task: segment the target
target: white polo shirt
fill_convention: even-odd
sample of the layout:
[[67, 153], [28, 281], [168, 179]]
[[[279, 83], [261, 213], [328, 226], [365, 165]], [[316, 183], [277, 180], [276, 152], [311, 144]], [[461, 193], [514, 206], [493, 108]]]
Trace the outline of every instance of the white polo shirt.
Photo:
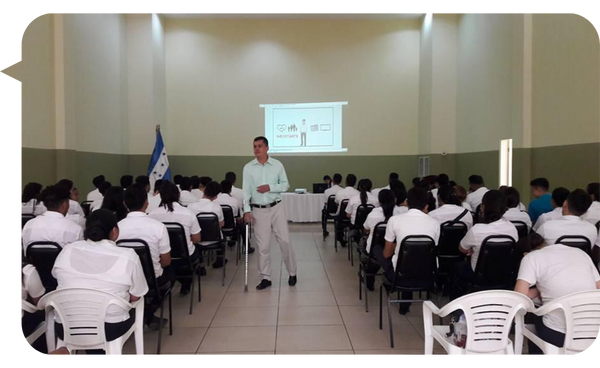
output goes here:
[[371, 192], [374, 196], [378, 197], [379, 192], [384, 189], [388, 189], [388, 190], [390, 189], [390, 185], [387, 185], [387, 186], [380, 188], [373, 189]]
[[243, 200], [244, 196], [243, 194], [243, 190], [234, 186], [232, 186], [231, 195], [233, 198], [237, 199], [239, 204], [239, 208], [243, 211]]
[[[40, 276], [35, 268], [31, 265], [26, 265], [28, 266], [23, 267], [23, 281], [19, 281], [19, 300], [23, 300], [27, 301], [27, 297], [30, 296], [35, 299], [36, 298], [40, 298], [46, 294], [46, 290], [43, 285]], [[26, 312], [19, 310], [19, 319], [23, 318]]]
[[240, 217], [239, 210], [240, 209], [238, 200], [232, 197], [231, 195], [223, 193], [220, 193], [214, 201], [216, 203], [220, 205], [227, 205], [231, 207], [233, 212], [234, 217]]
[[[439, 206], [438, 197], [438, 194], [439, 188], [434, 188], [430, 191], [435, 201], [436, 210]], [[432, 209], [431, 209], [432, 211], [434, 210]]]
[[328, 201], [329, 196], [333, 195], [335, 196], [341, 189], [342, 191], [342, 187], [336, 184], [334, 185], [324, 191], [324, 199], [325, 205]]
[[202, 198], [204, 194], [200, 189], [196, 188], [190, 191], [190, 193], [194, 195], [198, 200], [202, 199]]
[[193, 203], [194, 203], [200, 200], [194, 195], [190, 192], [186, 190], [182, 190], [180, 193], [180, 201], [181, 205], [186, 206], [186, 207]]
[[466, 200], [466, 201], [471, 207], [473, 212], [476, 210], [477, 206], [481, 204], [483, 196], [489, 191], [489, 189], [485, 187], [481, 187], [475, 191], [468, 194]]
[[561, 219], [563, 215], [562, 212], [562, 207], [558, 207], [553, 210], [553, 211], [540, 215], [537, 220], [533, 226], [533, 230], [537, 232], [541, 225], [548, 221]]
[[38, 216], [42, 214], [47, 210], [46, 208], [41, 201], [37, 201], [36, 199], [31, 199], [30, 201], [26, 203], [22, 203], [22, 214], [32, 214], [36, 216]]
[[148, 214], [159, 207], [161, 201], [161, 197], [159, 193], [155, 194], [157, 195], [149, 194], [148, 197], [148, 206], [146, 210], [147, 215]]
[[103, 197], [101, 193], [100, 194], [98, 187], [87, 194], [86, 199], [88, 201], [93, 201], [104, 198]]
[[521, 202], [520, 202], [517, 208], [521, 211], [526, 211], [527, 209], [525, 205]]
[[90, 205], [90, 211], [92, 212], [97, 210], [101, 208], [103, 202], [104, 196], [93, 201]]
[[[448, 221], [452, 221], [462, 214], [465, 210], [464, 207], [451, 204], [445, 204], [440, 207], [428, 213], [430, 217], [431, 217], [438, 221], [440, 225]], [[459, 221], [464, 222], [469, 230], [473, 225], [473, 219], [471, 214], [468, 210], [467, 212]]]
[[469, 203], [466, 202], [466, 200], [462, 202], [461, 205], [463, 208], [469, 210], [470, 212], [474, 212], [473, 208], [471, 207]]
[[178, 202], [173, 202], [173, 212], [169, 212], [168, 208], [162, 206], [152, 211], [148, 216], [163, 223], [168, 222], [174, 222], [179, 223], [183, 226], [188, 244], [189, 255], [193, 254], [195, 247], [191, 240], [191, 235], [200, 233], [201, 229], [194, 213], [188, 209], [182, 206]]
[[578, 216], [567, 215], [557, 220], [546, 221], [537, 231], [537, 233], [544, 238], [547, 244], [556, 244], [558, 238], [567, 235], [582, 235], [589, 239], [590, 243], [592, 246], [596, 243], [598, 232], [595, 226], [588, 222], [583, 220]]
[[[363, 227], [369, 230], [369, 234], [367, 240], [366, 247], [366, 251], [370, 253], [371, 246], [374, 230], [377, 224], [384, 221], [385, 219], [382, 207], [377, 207], [369, 213]], [[396, 216], [408, 212], [408, 207], [404, 206], [395, 206], [393, 212], [392, 216]]]
[[338, 191], [335, 196], [335, 201], [338, 205], [338, 210], [337, 208], [336, 216], [338, 213], [339, 215], [341, 202], [346, 199], [348, 199], [348, 200], [354, 196], [360, 193], [358, 190], [353, 187], [347, 187]]
[[[596, 282], [600, 280], [600, 276], [596, 268], [588, 255], [578, 249], [560, 244], [546, 246], [541, 249], [530, 252], [521, 261], [518, 278], [530, 284], [535, 285], [540, 293], [543, 304], [572, 293], [596, 289]], [[566, 333], [566, 323], [564, 315], [560, 309], [543, 316], [543, 322], [545, 326], [562, 333]]]
[[528, 231], [531, 230], [532, 225], [530, 217], [528, 213], [520, 211], [518, 208], [511, 208], [507, 210], [507, 211], [503, 216], [504, 219], [510, 221], [520, 221], [524, 222], [527, 226]]
[[[96, 242], [82, 240], [68, 245], [60, 253], [52, 270], [52, 275], [57, 279], [58, 285], [57, 290], [68, 288], [86, 288], [108, 292], [117, 295], [129, 303], [129, 294], [138, 297], [144, 296], [148, 291], [148, 287], [138, 255], [131, 249], [117, 247], [114, 242], [107, 240]], [[107, 312], [106, 322], [117, 323], [129, 319], [129, 313], [115, 306], [110, 306]]]
[[64, 217], [68, 220], [71, 221], [81, 227], [83, 231], [85, 228], [85, 224], [86, 220], [85, 217], [77, 214], [78, 215], [70, 215], [68, 214]]
[[122, 219], [118, 224], [119, 230], [119, 236], [118, 240], [127, 239], [143, 239], [148, 245], [153, 264], [154, 271], [157, 278], [163, 274], [163, 269], [160, 263], [160, 255], [171, 252], [170, 243], [168, 232], [166, 227], [163, 223], [151, 218], [143, 212], [136, 211], [128, 213], [126, 218]]
[[224, 216], [221, 207], [219, 203], [206, 198], [204, 198], [197, 202], [192, 204], [187, 208], [191, 211], [196, 215], [202, 212], [211, 212], [216, 214], [219, 222], [224, 221]]
[[395, 216], [393, 216], [389, 219], [385, 235], [385, 240], [389, 242], [396, 241], [396, 246], [394, 254], [392, 258], [392, 263], [395, 269], [400, 248], [402, 241], [406, 236], [413, 235], [427, 235], [433, 238], [436, 246], [438, 244], [440, 232], [440, 226], [437, 220], [430, 217], [421, 211], [416, 209], [409, 209], [408, 212]]
[[40, 241], [49, 241], [56, 242], [59, 246], [63, 247], [68, 244], [83, 239], [83, 229], [58, 212], [52, 211], [46, 211], [44, 214], [28, 221], [23, 229], [22, 234], [23, 245], [26, 253], [28, 245], [33, 242]]
[[68, 214], [72, 215], [76, 214], [78, 215], [85, 216], [85, 214], [81, 206], [78, 202], [71, 200], [69, 200], [69, 207]]
[[590, 207], [587, 212], [583, 215], [581, 217], [582, 219], [591, 223], [594, 225], [599, 221], [600, 221], [600, 202], [596, 201], [593, 201]]
[[518, 232], [514, 224], [504, 219], [499, 220], [488, 224], [481, 223], [475, 224], [467, 233], [461, 242], [460, 247], [466, 250], [472, 249], [473, 253], [471, 256], [471, 266], [473, 270], [475, 270], [481, 246], [486, 237], [493, 235], [507, 235], [511, 237], [516, 241], [518, 241]]
[[[357, 212], [357, 208], [361, 205], [360, 193], [352, 197], [351, 197], [346, 208], [346, 214], [351, 214], [351, 223], [355, 225], [356, 216]], [[369, 192], [367, 192], [367, 204], [373, 205], [375, 207], [379, 207], [379, 203], [378, 198]]]

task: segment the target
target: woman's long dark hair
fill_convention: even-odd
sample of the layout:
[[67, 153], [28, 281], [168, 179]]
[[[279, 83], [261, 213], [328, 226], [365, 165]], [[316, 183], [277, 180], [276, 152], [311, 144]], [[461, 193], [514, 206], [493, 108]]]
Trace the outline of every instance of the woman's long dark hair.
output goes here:
[[165, 180], [162, 184], [159, 192], [161, 197], [161, 201], [159, 206], [165, 206], [169, 212], [173, 212], [173, 202], [179, 202], [180, 194], [179, 190], [174, 184], [170, 182]]
[[86, 227], [84, 233], [84, 237], [86, 240], [99, 241], [111, 238], [110, 234], [113, 228], [118, 227], [117, 223], [118, 223], [117, 219], [114, 213], [107, 209], [100, 209], [90, 213], [86, 221]]
[[367, 178], [368, 179], [361, 179], [359, 182], [358, 188], [360, 192], [360, 196], [361, 204], [363, 205], [367, 205], [368, 197], [367, 192], [370, 192], [372, 188], [372, 184], [371, 180]]
[[127, 215], [127, 209], [124, 203], [124, 192], [122, 187], [118, 186], [113, 186], [107, 190], [103, 200], [101, 208], [111, 211], [116, 215], [117, 221], [124, 219]]
[[486, 192], [482, 199], [483, 217], [483, 222], [488, 224], [497, 221], [501, 219], [507, 210], [506, 198], [500, 191], [496, 190], [491, 190]]
[[386, 223], [390, 217], [392, 217], [394, 209], [396, 206], [396, 199], [393, 192], [387, 189], [382, 189], [378, 195], [378, 199], [381, 207], [383, 211]]
[[392, 180], [390, 183], [390, 189], [394, 195], [395, 197], [396, 202], [396, 206], [400, 206], [406, 200], [407, 196], [407, 191], [405, 186], [403, 182], [399, 180]]

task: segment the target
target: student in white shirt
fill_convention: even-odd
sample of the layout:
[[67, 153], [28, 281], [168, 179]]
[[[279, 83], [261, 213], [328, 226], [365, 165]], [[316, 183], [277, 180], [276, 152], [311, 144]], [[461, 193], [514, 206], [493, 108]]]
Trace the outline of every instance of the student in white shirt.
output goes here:
[[173, 182], [176, 186], [179, 191], [181, 191], [181, 186], [180, 188], [181, 181], [183, 177], [183, 176], [178, 174], [173, 177]]
[[[515, 290], [534, 299], [539, 299], [545, 304], [562, 297], [573, 293], [591, 290], [600, 289], [600, 276], [595, 266], [587, 255], [579, 250], [562, 244], [547, 245], [539, 235], [533, 234], [531, 243], [534, 249], [525, 256], [521, 262]], [[564, 313], [558, 310], [549, 313], [542, 317], [533, 316], [536, 328], [536, 333], [541, 339], [558, 347], [563, 347], [566, 330], [566, 323]], [[535, 344], [529, 343], [529, 354], [542, 354]]]
[[105, 182], [101, 183], [98, 189], [100, 194], [100, 198], [97, 199], [92, 202], [90, 206], [90, 212], [92, 212], [101, 208], [105, 196], [108, 189], [112, 187], [111, 183], [107, 181], [103, 181]]
[[[342, 189], [337, 192], [335, 197], [335, 201], [338, 206], [336, 216], [339, 222], [344, 218], [345, 218], [346, 214], [340, 212], [341, 208], [341, 204], [343, 200], [348, 199], [348, 200], [355, 195], [359, 194], [358, 190], [354, 188], [357, 179], [354, 174], [348, 174], [346, 178], [346, 187]], [[337, 238], [343, 248], [346, 246], [346, 241], [343, 240], [343, 226], [339, 226], [335, 229], [337, 233]]]
[[[27, 264], [22, 268], [22, 300], [26, 301], [35, 306], [36, 306], [40, 298], [44, 295], [46, 291], [43, 285], [36, 269], [33, 265]], [[39, 324], [45, 320], [45, 313], [42, 309], [34, 313], [30, 313], [22, 310], [21, 314], [22, 328], [24, 336], [28, 336], [34, 332]], [[45, 339], [41, 338], [32, 343], [33, 348], [43, 353], [47, 353], [47, 348]]]
[[570, 193], [570, 191], [563, 187], [559, 187], [554, 189], [552, 193], [551, 203], [554, 209], [553, 211], [542, 214], [538, 219], [533, 226], [533, 230], [537, 232], [541, 225], [548, 221], [552, 220], [556, 220], [562, 218], [562, 207]]
[[[235, 218], [235, 222], [239, 232], [242, 237], [242, 245], [245, 241], [246, 231], [243, 221], [241, 212], [242, 208], [238, 207], [239, 203], [237, 199], [231, 196], [232, 184], [228, 180], [224, 180], [220, 182], [221, 188], [221, 192], [214, 201], [220, 205], [227, 205], [231, 207]], [[254, 252], [255, 248], [249, 245], [248, 250], [249, 255]], [[228, 243], [231, 246], [235, 245], [234, 241]]]
[[340, 186], [342, 179], [341, 174], [337, 173], [333, 175], [332, 186], [324, 191], [324, 206], [322, 210], [322, 222], [323, 238], [327, 237], [330, 233], [326, 230], [327, 222], [327, 205], [329, 198], [332, 194], [335, 198], [335, 195], [343, 188]]
[[[448, 175], [444, 173], [442, 173], [435, 177], [434, 182], [434, 187], [435, 188], [431, 189], [431, 193], [435, 200], [435, 209], [439, 208], [440, 205], [438, 201], [438, 192], [440, 187], [448, 185], [450, 181]], [[433, 208], [432, 211], [434, 210]]]
[[600, 183], [596, 182], [588, 184], [587, 188], [587, 192], [590, 196], [592, 200], [592, 204], [587, 211], [581, 218], [595, 225], [600, 221]]
[[358, 194], [350, 198], [350, 199], [346, 208], [346, 217], [351, 219], [351, 224], [355, 225], [357, 210], [360, 205], [372, 205], [375, 207], [379, 206], [379, 202], [377, 197], [370, 193], [372, 185], [371, 179], [366, 179], [361, 179], [358, 186], [359, 190]]
[[562, 208], [563, 217], [557, 220], [546, 221], [536, 232], [543, 237], [547, 244], [555, 244], [560, 237], [567, 235], [580, 235], [589, 239], [591, 245], [595, 244], [598, 235], [598, 231], [593, 224], [583, 220], [579, 217], [587, 211], [591, 204], [591, 198], [583, 189], [574, 189], [569, 195]]
[[503, 215], [507, 210], [506, 199], [500, 191], [496, 190], [489, 190], [483, 197], [481, 205], [482, 217], [482, 222], [475, 224], [467, 233], [461, 242], [459, 248], [461, 252], [471, 256], [470, 262], [466, 261], [455, 263], [452, 270], [453, 276], [453, 284], [451, 288], [450, 299], [452, 300], [461, 296], [460, 285], [471, 280], [472, 280], [483, 241], [489, 236], [494, 235], [509, 235], [516, 243], [518, 240], [518, 233], [516, 227], [510, 222], [503, 219]]
[[123, 220], [127, 215], [127, 209], [124, 203], [124, 191], [122, 187], [113, 186], [106, 191], [105, 196], [102, 203], [101, 209], [106, 209], [114, 213], [118, 221]]
[[192, 189], [190, 192], [192, 194], [199, 200], [203, 197], [204, 193], [199, 189], [200, 183], [200, 178], [196, 175], [195, 175], [190, 178]]
[[146, 210], [147, 215], [155, 209], [158, 208], [161, 202], [160, 191], [161, 186], [163, 182], [162, 178], [157, 180], [155, 181], [154, 185], [154, 189], [152, 193], [148, 193], [148, 206]]
[[120, 179], [120, 186], [124, 189], [128, 188], [129, 186], [133, 184], [133, 177], [134, 176], [126, 174], [128, 175], [122, 175]]
[[380, 191], [384, 189], [391, 189], [390, 184], [393, 180], [399, 180], [399, 176], [398, 173], [394, 172], [391, 172], [388, 177], [388, 185], [384, 187], [380, 188], [376, 188], [371, 191], [374, 196], [377, 197], [378, 197], [379, 190]]
[[229, 181], [232, 185], [231, 196], [239, 201], [239, 208], [242, 209], [243, 207], [243, 190], [239, 188], [235, 187], [236, 182], [237, 178], [235, 173], [233, 172], [227, 172], [225, 176], [225, 180]]
[[473, 225], [473, 219], [471, 213], [460, 205], [460, 202], [453, 187], [449, 185], [438, 187], [438, 202], [440, 207], [430, 212], [429, 211], [429, 216], [437, 220], [440, 225], [448, 221], [452, 221], [459, 217], [466, 211], [465, 215], [460, 220], [460, 222], [464, 222], [469, 230]]
[[516, 188], [505, 186], [501, 191], [506, 199], [507, 207], [507, 211], [503, 217], [505, 220], [512, 221], [519, 221], [524, 222], [527, 227], [528, 234], [531, 229], [532, 225], [530, 217], [527, 213], [522, 211], [518, 209], [520, 201], [520, 195]]
[[[178, 204], [180, 192], [174, 184], [168, 181], [164, 180], [160, 188], [161, 203], [159, 207], [151, 212], [149, 216], [154, 219], [161, 222], [173, 222], [181, 224], [184, 229], [186, 238], [188, 242], [188, 249], [190, 257], [194, 262], [197, 258], [201, 260], [200, 253], [195, 244], [201, 242], [200, 226], [194, 214], [188, 209]], [[181, 283], [180, 295], [186, 295], [190, 292], [191, 279], [187, 278], [181, 278], [177, 280]], [[200, 271], [203, 276], [206, 272], [203, 266]]]
[[27, 222], [22, 232], [22, 237], [25, 254], [29, 244], [38, 241], [47, 241], [56, 242], [59, 246], [63, 247], [68, 244], [83, 239], [83, 229], [65, 217], [68, 212], [69, 204], [69, 193], [67, 189], [61, 186], [55, 185], [46, 187], [42, 192], [40, 197], [47, 209], [45, 213]]
[[93, 178], [93, 184], [96, 189], [95, 189], [88, 193], [86, 197], [86, 201], [93, 201], [97, 200], [102, 199], [103, 195], [101, 194], [99, 190], [100, 186], [105, 180], [105, 179], [104, 175], [100, 175]]
[[470, 193], [467, 196], [466, 201], [475, 212], [477, 208], [481, 203], [482, 199], [485, 194], [489, 189], [484, 186], [484, 182], [482, 177], [478, 175], [471, 175], [469, 178]]
[[36, 216], [43, 214], [46, 210], [45, 206], [39, 201], [39, 197], [42, 190], [42, 185], [34, 182], [29, 182], [24, 188], [22, 196], [22, 214], [32, 214]]
[[[119, 235], [119, 230], [115, 215], [107, 210], [101, 209], [90, 214], [86, 223], [85, 240], [72, 243], [65, 247], [58, 256], [52, 270], [52, 275], [57, 279], [58, 285], [57, 290], [68, 288], [85, 288], [103, 291], [114, 294], [129, 302], [137, 301], [148, 292], [148, 287], [138, 255], [133, 250], [116, 246], [115, 242]], [[111, 341], [123, 335], [133, 324], [135, 320], [135, 307], [128, 312], [114, 306], [110, 306], [107, 311], [105, 329], [107, 341]], [[62, 325], [55, 332], [60, 339], [63, 334]]]
[[[393, 280], [400, 250], [403, 239], [410, 235], [426, 235], [431, 237], [437, 246], [439, 240], [440, 230], [439, 222], [427, 215], [429, 198], [428, 197], [428, 192], [422, 188], [417, 187], [408, 191], [407, 196], [407, 203], [410, 210], [406, 213], [391, 217], [388, 221], [385, 237], [385, 246], [383, 250], [376, 248], [371, 251], [384, 270], [386, 276], [389, 280]], [[405, 314], [409, 311], [410, 303], [402, 303], [400, 306], [400, 314]], [[402, 300], [412, 299], [412, 293], [402, 292]]]
[[[149, 194], [151, 189], [149, 177], [145, 175], [140, 175], [135, 178], [135, 183], [137, 184], [141, 184], [144, 188], [147, 194]], [[128, 188], [124, 188], [122, 189], [126, 189]]]
[[[129, 211], [128, 215], [118, 223], [119, 231], [119, 235], [118, 240], [131, 239], [142, 239], [147, 243], [152, 261], [155, 275], [159, 288], [172, 283], [175, 279], [174, 274], [169, 266], [171, 263], [169, 234], [166, 227], [163, 223], [149, 217], [145, 212], [148, 204], [147, 199], [147, 194], [145, 185], [140, 183], [136, 183], [128, 187], [124, 196], [125, 204]], [[160, 302], [158, 298], [154, 300], [146, 300], [146, 305], [144, 311], [144, 319], [146, 324], [152, 329], [158, 329], [161, 324], [161, 320], [153, 315], [160, 306]], [[165, 320], [162, 324], [166, 324]]]
[[80, 205], [77, 201], [73, 200], [73, 196], [75, 195], [75, 189], [74, 184], [71, 180], [67, 179], [62, 179], [56, 184], [65, 187], [69, 192], [70, 197], [69, 204], [69, 210], [68, 214], [73, 215], [79, 215], [85, 217], [85, 213]]
[[474, 212], [474, 210], [466, 200], [467, 196], [467, 192], [465, 188], [459, 185], [456, 185], [452, 187], [454, 187], [458, 202], [461, 204], [457, 204], [464, 208], [470, 211], [470, 212]]
[[199, 199], [194, 195], [191, 192], [192, 187], [191, 180], [189, 177], [183, 177], [181, 180], [180, 189], [181, 187], [180, 201], [181, 205], [187, 207], [191, 204], [199, 201]]

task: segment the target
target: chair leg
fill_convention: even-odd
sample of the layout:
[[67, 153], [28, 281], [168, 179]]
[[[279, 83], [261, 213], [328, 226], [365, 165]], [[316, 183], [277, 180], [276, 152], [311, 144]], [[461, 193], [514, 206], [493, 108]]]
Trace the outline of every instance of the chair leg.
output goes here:
[[172, 335], [173, 333], [173, 327], [172, 308], [172, 292], [170, 292], [169, 295], [169, 335]]
[[336, 254], [337, 252], [337, 248], [338, 236], [337, 227], [335, 221], [334, 222], [334, 247]]
[[379, 329], [382, 330], [382, 301], [383, 285], [380, 285], [379, 302]]
[[358, 276], [359, 284], [359, 300], [362, 300], [362, 264], [359, 264], [359, 272]]
[[191, 315], [193, 312], [193, 303], [194, 285], [194, 276], [192, 273], [191, 278], [190, 303], [190, 307], [189, 314]]
[[164, 299], [161, 301], [160, 312], [160, 318], [158, 335], [157, 352], [158, 356], [160, 354], [161, 350], [162, 330], [162, 323], [164, 311], [163, 305]]
[[365, 287], [365, 293], [364, 291], [365, 297], [365, 305], [366, 311], [368, 314], [369, 310], [368, 299], [368, 294], [369, 290], [366, 285], [367, 285], [367, 275], [366, 270], [363, 274], [363, 279]]
[[223, 262], [223, 271], [222, 286], [224, 286], [226, 276], [226, 272], [225, 251], [225, 247], [223, 247], [222, 264]]
[[199, 270], [199, 268], [196, 273], [197, 274], [198, 288], [198, 301], [201, 302], [201, 274]]
[[353, 266], [353, 244], [352, 237], [350, 237], [349, 246], [350, 257], [351, 263], [352, 268]]
[[388, 322], [389, 326], [390, 344], [391, 348], [394, 348], [394, 338], [393, 333], [392, 318], [390, 308], [391, 301], [390, 303], [390, 297], [388, 293], [387, 302]]

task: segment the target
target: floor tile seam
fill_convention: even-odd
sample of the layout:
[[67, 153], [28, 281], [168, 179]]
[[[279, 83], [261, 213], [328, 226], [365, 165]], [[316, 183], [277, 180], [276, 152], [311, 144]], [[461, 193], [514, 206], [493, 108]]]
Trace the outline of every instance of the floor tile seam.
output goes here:
[[[275, 356], [277, 353], [277, 343], [279, 324], [279, 319], [281, 303], [281, 284], [280, 282], [280, 287], [278, 290], [278, 296], [277, 301], [278, 299], [277, 308], [277, 315], [275, 331], [274, 352]], [[283, 266], [283, 260], [280, 260], [280, 280], [281, 278]]]

